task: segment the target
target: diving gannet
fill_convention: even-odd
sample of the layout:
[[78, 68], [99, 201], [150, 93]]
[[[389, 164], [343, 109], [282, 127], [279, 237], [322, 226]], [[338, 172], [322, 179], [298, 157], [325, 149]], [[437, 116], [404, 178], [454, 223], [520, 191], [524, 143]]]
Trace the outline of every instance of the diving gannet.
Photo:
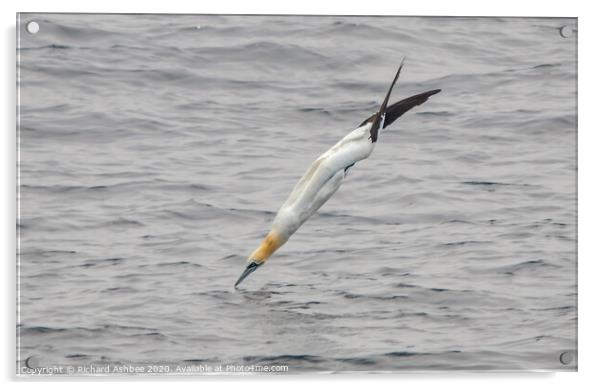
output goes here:
[[430, 90], [399, 101], [391, 106], [387, 106], [391, 92], [398, 78], [404, 63], [403, 59], [379, 110], [361, 123], [358, 128], [352, 131], [315, 160], [304, 175], [295, 186], [288, 198], [279, 210], [274, 220], [270, 231], [256, 250], [252, 252], [247, 261], [247, 266], [235, 284], [235, 288], [249, 275], [259, 267], [296, 232], [298, 228], [318, 210], [339, 188], [348, 170], [358, 162], [367, 158], [371, 155], [379, 135], [379, 131], [385, 128], [410, 109], [427, 101], [429, 97], [440, 92], [440, 89]]

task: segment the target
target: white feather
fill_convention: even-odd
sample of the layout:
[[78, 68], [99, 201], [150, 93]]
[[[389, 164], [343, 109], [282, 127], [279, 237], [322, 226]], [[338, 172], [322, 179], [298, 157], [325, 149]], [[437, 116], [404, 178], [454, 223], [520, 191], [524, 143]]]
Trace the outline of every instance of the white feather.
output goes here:
[[374, 148], [374, 144], [370, 138], [371, 122], [352, 131], [314, 161], [307, 171], [294, 187], [291, 193], [278, 212], [273, 223], [272, 227], [285, 241], [335, 193], [340, 186], [345, 175], [345, 169], [351, 165], [370, 156]]

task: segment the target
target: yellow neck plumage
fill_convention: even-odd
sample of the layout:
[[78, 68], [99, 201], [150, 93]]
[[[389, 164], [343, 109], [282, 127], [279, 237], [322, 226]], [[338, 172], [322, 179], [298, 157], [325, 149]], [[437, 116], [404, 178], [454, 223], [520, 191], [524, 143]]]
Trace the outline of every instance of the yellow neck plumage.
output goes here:
[[275, 251], [285, 243], [285, 241], [277, 232], [271, 231], [263, 240], [257, 249], [249, 256], [249, 260], [254, 261], [259, 264], [263, 264]]

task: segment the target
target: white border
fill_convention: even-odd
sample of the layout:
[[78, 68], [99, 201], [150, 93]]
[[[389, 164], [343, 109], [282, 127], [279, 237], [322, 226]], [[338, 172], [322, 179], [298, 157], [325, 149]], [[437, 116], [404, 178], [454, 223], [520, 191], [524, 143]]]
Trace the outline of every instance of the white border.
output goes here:
[[[13, 3], [1, 2], [4, 39], [2, 90], [2, 118], [6, 118], [2, 139], [2, 192], [3, 217], [1, 245], [4, 250], [4, 298], [2, 302], [4, 347], [0, 359], [3, 379], [10, 388], [18, 383], [27, 387], [36, 385], [37, 380], [15, 379], [15, 251], [16, 186], [15, 169], [16, 152], [15, 111], [16, 100], [15, 87], [15, 12], [104, 12], [151, 13], [326, 14], [360, 15], [365, 14], [478, 16], [485, 15], [508, 16], [561, 16], [579, 17], [579, 284], [579, 373], [538, 374], [416, 374], [292, 376], [214, 377], [178, 378], [179, 386], [196, 389], [200, 385], [263, 388], [284, 387], [294, 389], [332, 382], [351, 388], [362, 388], [374, 380], [379, 388], [397, 388], [404, 386], [427, 388], [504, 389], [515, 386], [535, 386], [550, 389], [582, 388], [600, 382], [596, 375], [600, 354], [600, 284], [597, 279], [601, 273], [599, 241], [601, 216], [599, 204], [602, 197], [600, 188], [601, 170], [600, 152], [602, 127], [600, 123], [600, 42], [599, 26], [602, 16], [595, 8], [595, 2], [577, 1], [558, 1], [534, 2], [507, 0], [502, 2], [454, 1], [386, 2], [305, 0], [294, 2], [254, 0], [245, 2], [224, 0], [213, 2], [171, 0], [166, 2], [127, 2], [123, 0], [108, 0], [95, 4], [89, 2], [60, 0], [44, 1], [20, 0]], [[53, 380], [43, 385], [52, 388], [104, 388], [109, 381], [111, 385], [126, 386], [133, 381], [145, 381], [144, 387], [161, 388], [176, 378], [147, 378], [141, 379], [122, 379], [94, 378], [95, 382], [79, 378], [61, 382]]]
[[346, 15], [436, 15], [460, 16], [528, 16], [569, 17], [577, 16], [577, 11], [583, 8], [576, 2], [549, 0], [542, 4], [532, 3], [522, 0], [508, 0], [486, 4], [478, 1], [456, 0], [452, 2], [442, 1], [392, 2], [347, 1], [343, 2], [336, 1], [310, 0], [291, 2], [272, 0], [256, 0], [252, 1], [236, 0], [226, 0], [207, 2], [176, 0], [165, 2], [153, 2], [108, 0], [94, 4], [85, 4], [76, 0], [63, 0], [43, 1], [23, 0], [13, 6], [14, 12], [96, 12], [123, 13], [222, 13], [245, 14], [323, 14]]

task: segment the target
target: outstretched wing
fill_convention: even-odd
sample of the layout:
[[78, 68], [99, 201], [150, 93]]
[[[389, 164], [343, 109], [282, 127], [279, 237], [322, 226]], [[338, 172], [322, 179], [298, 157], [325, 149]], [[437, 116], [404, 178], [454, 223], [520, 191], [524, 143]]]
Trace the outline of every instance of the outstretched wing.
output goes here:
[[385, 122], [383, 128], [391, 124], [397, 119], [412, 108], [421, 104], [427, 101], [429, 97], [438, 93], [442, 90], [440, 89], [436, 89], [412, 96], [408, 98], [402, 100], [388, 107], [386, 111], [385, 118]]
[[[420, 105], [428, 100], [429, 97], [438, 93], [442, 90], [440, 89], [435, 89], [412, 96], [397, 102], [386, 109], [385, 114], [385, 120], [383, 125], [383, 129], [388, 126], [405, 113], [414, 107]], [[369, 122], [372, 122], [377, 114], [374, 114], [368, 118], [361, 123], [360, 127], [364, 125]]]
[[390, 87], [380, 108], [375, 117], [370, 130], [370, 138], [373, 143], [377, 141], [378, 135], [381, 125], [381, 119], [385, 113], [390, 95], [395, 84], [399, 76], [401, 70], [404, 64], [405, 57], [401, 62], [401, 63], [397, 71], [393, 81], [390, 86]]

